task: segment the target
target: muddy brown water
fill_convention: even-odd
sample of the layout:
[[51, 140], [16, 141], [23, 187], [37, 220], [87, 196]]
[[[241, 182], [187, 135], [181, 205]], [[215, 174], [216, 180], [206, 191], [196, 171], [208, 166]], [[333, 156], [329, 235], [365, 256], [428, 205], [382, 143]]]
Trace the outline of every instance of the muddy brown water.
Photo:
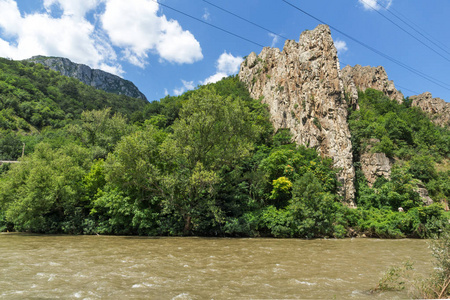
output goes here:
[[0, 299], [184, 299], [365, 299], [408, 298], [406, 291], [369, 294], [368, 290], [376, 285], [383, 272], [395, 263], [407, 260], [413, 261], [417, 272], [424, 274], [432, 271], [432, 260], [427, 241], [406, 239], [398, 240], [365, 239], [321, 240], [273, 239], [183, 238], [154, 238], [107, 236], [66, 236], [11, 234], [0, 234]]

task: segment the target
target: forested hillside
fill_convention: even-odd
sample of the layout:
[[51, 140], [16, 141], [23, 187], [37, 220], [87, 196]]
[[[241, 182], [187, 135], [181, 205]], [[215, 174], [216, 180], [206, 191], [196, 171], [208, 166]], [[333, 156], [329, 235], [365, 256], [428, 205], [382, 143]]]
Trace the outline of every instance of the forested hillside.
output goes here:
[[148, 101], [116, 95], [97, 90], [74, 79], [62, 76], [58, 72], [52, 71], [39, 64], [14, 61], [0, 58], [0, 146], [0, 160], [15, 160], [21, 155], [22, 147], [22, 142], [26, 142], [26, 153], [31, 153], [36, 142], [35, 138], [41, 139], [48, 135], [60, 134], [58, 130], [75, 121], [80, 120], [82, 112], [88, 110], [110, 108], [112, 113], [120, 113], [125, 116], [143, 108]]
[[[394, 161], [390, 180], [382, 176], [370, 188], [361, 172], [357, 171], [357, 210], [343, 206], [332, 160], [319, 155], [315, 149], [293, 144], [288, 129], [274, 131], [266, 106], [251, 98], [245, 86], [234, 76], [175, 97], [168, 97], [146, 104], [140, 100], [103, 93], [37, 65], [1, 60], [0, 87], [1, 111], [0, 155], [2, 160], [19, 158], [20, 163], [0, 166], [0, 230], [48, 233], [233, 236], [316, 237], [340, 237], [362, 235], [377, 237], [423, 237], [440, 229], [447, 221], [442, 204], [450, 196], [449, 145], [449, 131], [435, 126], [416, 108], [410, 108], [407, 99], [401, 105], [370, 89], [360, 95], [360, 110], [350, 112], [349, 122], [353, 139], [355, 166], [358, 171], [358, 160], [369, 142], [377, 139], [370, 151], [382, 151]], [[419, 184], [425, 185], [435, 203], [425, 206], [417, 190]], [[20, 158], [23, 141], [26, 145], [26, 156]], [[400, 205], [405, 212], [397, 211]]]

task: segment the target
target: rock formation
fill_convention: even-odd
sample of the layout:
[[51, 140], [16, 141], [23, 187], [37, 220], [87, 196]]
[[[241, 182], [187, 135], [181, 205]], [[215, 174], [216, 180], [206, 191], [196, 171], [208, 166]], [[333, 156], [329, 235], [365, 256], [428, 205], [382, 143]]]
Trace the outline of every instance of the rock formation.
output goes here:
[[381, 66], [375, 67], [355, 65], [355, 67], [347, 66], [342, 69], [342, 77], [346, 91], [346, 92], [351, 94], [353, 103], [356, 92], [356, 100], [357, 98], [357, 89], [364, 91], [368, 88], [376, 89], [383, 92], [387, 96], [393, 100], [402, 103], [404, 97], [403, 94], [396, 89], [393, 81], [388, 79], [385, 69]]
[[268, 104], [271, 116], [271, 120], [276, 130], [280, 128], [289, 128], [295, 142], [311, 147], [315, 147], [321, 155], [333, 158], [334, 166], [340, 169], [338, 179], [342, 184], [341, 193], [349, 206], [354, 206], [354, 169], [352, 163], [352, 148], [347, 120], [347, 104], [344, 97], [344, 91], [337, 54], [331, 35], [329, 27], [325, 25], [319, 25], [316, 29], [302, 33], [298, 43], [291, 40], [286, 41], [282, 51], [276, 48], [265, 47], [260, 54], [251, 53], [241, 65], [239, 76], [240, 80], [246, 84], [252, 97]]
[[411, 106], [418, 107], [423, 111], [429, 114], [431, 120], [437, 125], [444, 127], [450, 127], [450, 104], [439, 98], [433, 98], [430, 92], [426, 92], [416, 96], [409, 97], [411, 101], [412, 99]]
[[390, 179], [391, 171], [391, 167], [394, 163], [393, 159], [389, 159], [384, 153], [372, 153], [370, 150], [374, 144], [378, 143], [380, 141], [376, 139], [370, 139], [369, 143], [364, 152], [360, 155], [361, 170], [367, 180], [369, 187], [372, 187], [375, 182], [378, 178], [382, 176], [387, 179]]
[[419, 181], [416, 185], [415, 191], [416, 191], [419, 195], [424, 204], [425, 205], [430, 205], [434, 203], [434, 202], [429, 195], [428, 191], [423, 183]]
[[75, 78], [86, 84], [107, 92], [147, 100], [147, 99], [131, 81], [125, 80], [115, 75], [96, 69], [92, 69], [86, 65], [74, 63], [67, 58], [39, 56], [35, 56], [25, 61], [43, 64], [45, 66], [53, 70], [61, 73], [62, 75]]

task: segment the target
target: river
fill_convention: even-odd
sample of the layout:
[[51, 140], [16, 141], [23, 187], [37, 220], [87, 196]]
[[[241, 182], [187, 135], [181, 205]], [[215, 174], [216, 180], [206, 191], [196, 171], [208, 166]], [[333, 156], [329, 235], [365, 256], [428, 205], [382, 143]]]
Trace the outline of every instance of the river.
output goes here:
[[44, 298], [61, 299], [274, 299], [366, 299], [407, 298], [406, 292], [388, 292], [370, 295], [367, 291], [376, 285], [382, 274], [390, 265], [410, 259], [419, 273], [432, 272], [432, 259], [426, 241], [406, 239], [398, 240], [365, 239], [319, 240], [279, 239], [183, 238], [168, 238], [101, 236], [69, 236], [13, 234], [0, 234], [0, 299], [40, 299]]

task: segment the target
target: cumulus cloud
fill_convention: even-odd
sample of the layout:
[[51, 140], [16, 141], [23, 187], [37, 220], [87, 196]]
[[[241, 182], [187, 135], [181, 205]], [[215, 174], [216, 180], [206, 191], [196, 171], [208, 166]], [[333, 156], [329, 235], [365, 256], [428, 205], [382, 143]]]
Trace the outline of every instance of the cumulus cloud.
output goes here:
[[[60, 56], [69, 58], [78, 63], [83, 63], [95, 68], [100, 68], [118, 75], [124, 74], [121, 66], [113, 62], [117, 57], [112, 47], [101, 33], [97, 33], [93, 25], [81, 16], [96, 6], [100, 1], [88, 0], [81, 1], [57, 0], [44, 0], [44, 6], [48, 12], [27, 14], [22, 16], [15, 1], [11, 0], [0, 0], [0, 28], [7, 39], [0, 39], [0, 56], [8, 57], [14, 59], [24, 59], [36, 55]], [[60, 5], [63, 10], [63, 14], [59, 19], [51, 16], [52, 5]]]
[[234, 56], [226, 52], [224, 52], [219, 58], [216, 63], [216, 73], [203, 81], [202, 84], [214, 83], [220, 80], [225, 77], [232, 75], [238, 72], [240, 65], [244, 59], [239, 56]]
[[338, 53], [342, 53], [348, 50], [348, 48], [345, 41], [344, 41], [337, 39], [334, 43], [336, 48], [338, 52]]
[[131, 63], [141, 67], [145, 65], [149, 52], [154, 52], [158, 54], [162, 60], [180, 64], [185, 63], [192, 63], [203, 58], [202, 51], [199, 43], [190, 31], [184, 30], [176, 20], [167, 20], [166, 15], [158, 16], [159, 5], [155, 2], [150, 0], [131, 0], [127, 1], [119, 0], [106, 0], [106, 5], [105, 12], [101, 17], [102, 25], [114, 45], [122, 48], [126, 59]]
[[391, 5], [393, 0], [358, 0], [358, 2], [362, 4], [364, 9], [367, 10], [378, 10], [382, 8], [382, 7], [389, 8]]
[[18, 35], [20, 31], [21, 15], [16, 2], [12, 0], [0, 0], [0, 28], [2, 28], [4, 33], [8, 36], [13, 36]]
[[[15, 1], [9, 0], [0, 0], [0, 27], [9, 39], [9, 41], [1, 39], [0, 56], [9, 57], [15, 59], [25, 59], [37, 54], [68, 57], [76, 62], [86, 64], [96, 68], [101, 68], [106, 69], [120, 75], [123, 71], [120, 67], [109, 64], [110, 61], [116, 59], [116, 55], [113, 49], [101, 35], [96, 33], [93, 25], [85, 19], [76, 18], [64, 13], [60, 18], [53, 18], [49, 12], [29, 14], [22, 16]], [[70, 9], [71, 13], [86, 13], [93, 4], [75, 12]], [[50, 5], [50, 1], [46, 4]]]
[[[42, 0], [42, 7], [35, 12], [21, 14], [17, 4], [17, 0], [0, 0], [0, 56], [16, 59], [24, 59], [36, 55], [59, 56], [66, 57], [77, 63], [81, 63], [119, 75], [124, 73], [119, 60], [124, 60], [141, 67], [145, 67], [150, 53], [158, 56], [160, 60], [175, 63], [192, 63], [203, 58], [200, 44], [190, 32], [183, 29], [176, 20], [169, 20], [163, 15], [158, 16], [159, 4], [150, 0]], [[87, 19], [87, 14], [95, 10], [96, 16], [93, 21]], [[94, 24], [98, 20], [102, 21], [98, 24]]]
[[85, 16], [87, 12], [92, 10], [96, 8], [103, 0], [80, 0], [76, 1], [72, 0], [44, 0], [44, 8], [48, 11], [46, 12], [51, 12], [52, 6], [55, 5], [60, 6], [63, 11], [63, 14], [69, 16], [81, 17], [81, 18]]
[[[194, 89], [195, 88], [194, 83], [193, 81], [189, 81], [181, 80], [183, 84], [183, 87], [177, 88], [173, 90], [174, 94], [177, 96], [178, 96], [184, 93], [185, 91]], [[166, 92], [168, 91], [166, 90], [165, 90]]]

